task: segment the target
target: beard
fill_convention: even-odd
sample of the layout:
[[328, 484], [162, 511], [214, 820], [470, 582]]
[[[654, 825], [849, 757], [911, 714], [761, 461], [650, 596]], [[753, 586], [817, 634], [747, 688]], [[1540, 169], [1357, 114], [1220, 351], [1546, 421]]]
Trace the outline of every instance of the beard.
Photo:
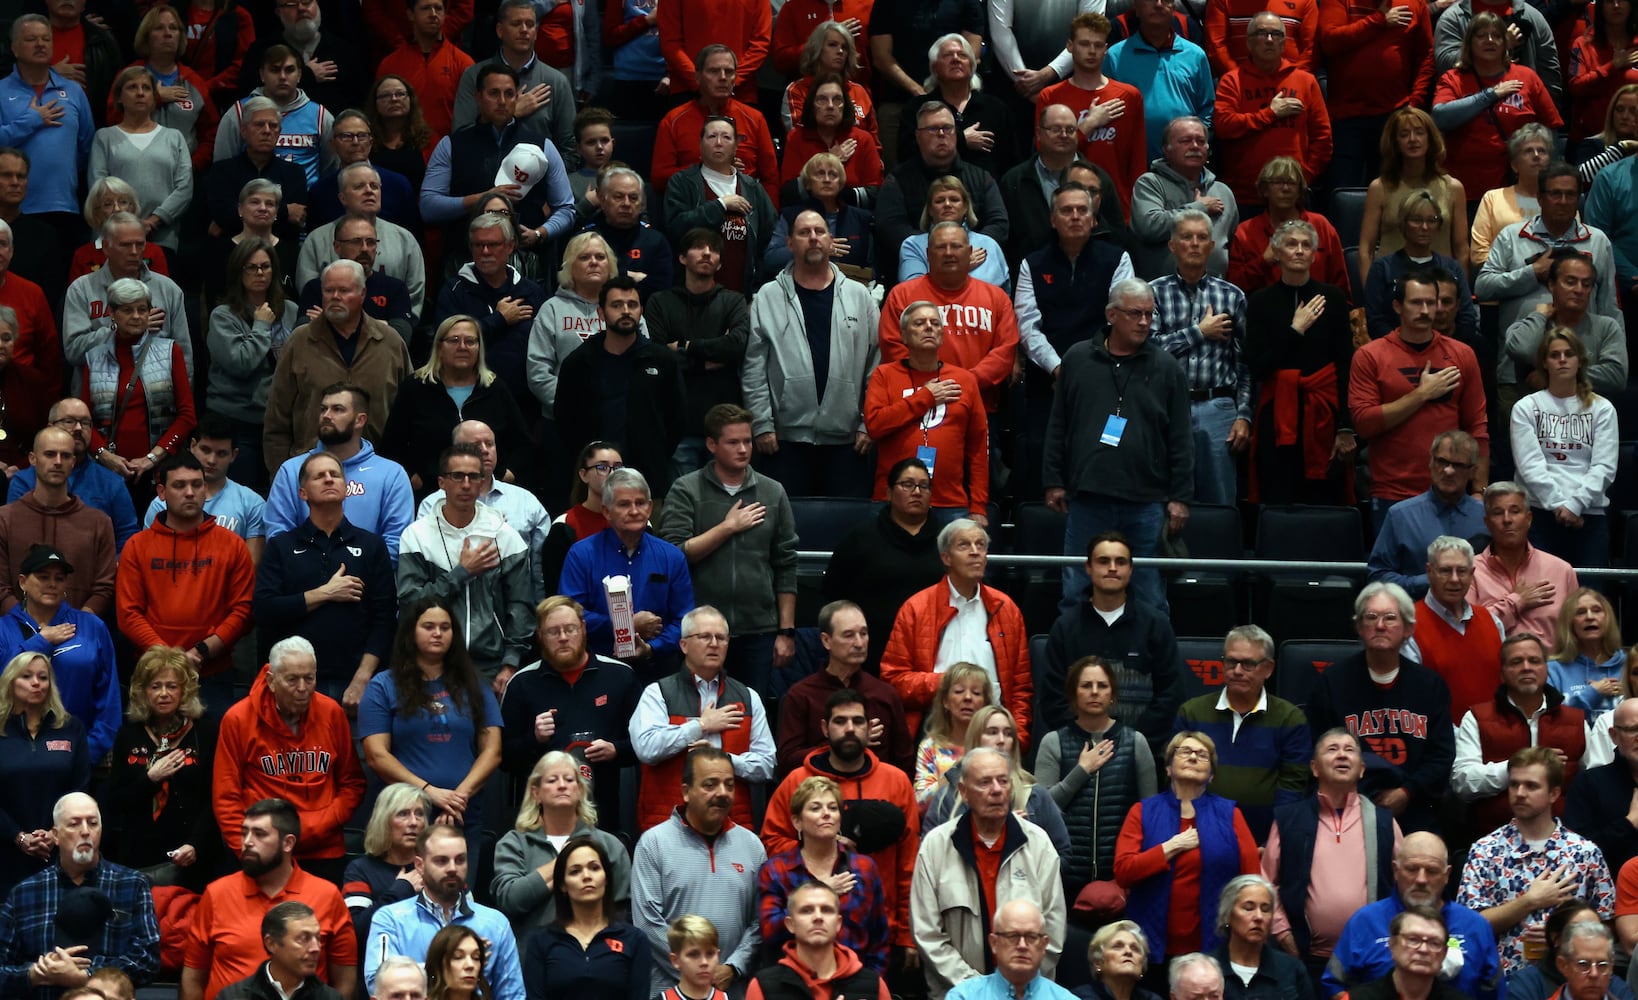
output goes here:
[[270, 859], [266, 859], [254, 854], [241, 854], [241, 871], [254, 879], [279, 867], [282, 861], [282, 855], [276, 855]]
[[304, 48], [312, 44], [319, 36], [321, 25], [321, 14], [317, 10], [311, 19], [299, 19], [285, 28], [284, 35], [285, 39], [299, 48]]
[[339, 428], [332, 425], [321, 425], [318, 435], [318, 439], [321, 444], [328, 446], [334, 446], [346, 443], [352, 438], [352, 432], [350, 428]]
[[75, 864], [90, 865], [96, 861], [98, 852], [96, 846], [88, 844], [80, 844], [73, 847], [70, 856]]
[[625, 336], [635, 336], [638, 332], [641, 320], [635, 317], [624, 316], [606, 325], [609, 333]]

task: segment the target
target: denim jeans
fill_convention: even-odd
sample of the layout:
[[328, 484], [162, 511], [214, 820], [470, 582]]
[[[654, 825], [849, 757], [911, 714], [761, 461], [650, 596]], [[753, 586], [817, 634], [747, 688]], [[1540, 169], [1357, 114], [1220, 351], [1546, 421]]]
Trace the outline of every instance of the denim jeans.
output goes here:
[[1227, 446], [1226, 440], [1238, 415], [1235, 398], [1225, 397], [1198, 401], [1191, 404], [1191, 422], [1194, 435], [1195, 454], [1194, 471], [1195, 498], [1196, 502], [1232, 506], [1237, 498], [1237, 463]]
[[[1134, 561], [1156, 556], [1166, 517], [1164, 503], [1137, 503], [1082, 494], [1069, 498], [1063, 553], [1084, 563], [1089, 540], [1102, 532], [1116, 530], [1126, 535]], [[1131, 597], [1144, 602], [1164, 616], [1170, 613], [1164, 585], [1157, 569], [1143, 567], [1139, 562], [1131, 577]], [[1084, 601], [1090, 582], [1082, 564], [1062, 569], [1063, 593], [1059, 611], [1068, 612]]]

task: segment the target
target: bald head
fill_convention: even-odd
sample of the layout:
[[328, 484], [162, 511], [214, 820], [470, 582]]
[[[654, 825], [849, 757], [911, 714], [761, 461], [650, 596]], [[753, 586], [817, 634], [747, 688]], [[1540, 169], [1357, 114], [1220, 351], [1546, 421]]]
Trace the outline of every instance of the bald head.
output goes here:
[[1405, 836], [1396, 853], [1393, 864], [1397, 888], [1404, 905], [1439, 906], [1449, 875], [1448, 851], [1444, 841], [1436, 835], [1428, 832], [1419, 832]]
[[487, 477], [493, 477], [497, 462], [497, 450], [494, 432], [486, 422], [475, 420], [466, 420], [457, 424], [452, 434], [452, 444], [469, 444], [475, 446], [481, 454], [481, 472]]

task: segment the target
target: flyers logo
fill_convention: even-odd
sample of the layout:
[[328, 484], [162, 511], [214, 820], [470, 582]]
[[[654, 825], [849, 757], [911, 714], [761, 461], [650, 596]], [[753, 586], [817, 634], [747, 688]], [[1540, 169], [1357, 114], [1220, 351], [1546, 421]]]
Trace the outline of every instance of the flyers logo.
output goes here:
[[731, 866], [735, 869], [736, 873], [743, 874], [745, 870], [745, 866], [741, 863], [737, 862], [733, 862]]
[[1371, 737], [1364, 740], [1369, 749], [1392, 765], [1400, 766], [1405, 764], [1408, 757], [1406, 743], [1402, 737]]
[[600, 695], [594, 700], [594, 705], [600, 707], [605, 706], [608, 702], [608, 695]]
[[513, 166], [513, 172], [514, 180], [520, 184], [526, 183], [529, 178], [528, 173], [519, 167]]
[[1041, 275], [1043, 283], [1050, 285], [1054, 283], [1054, 276], [1049, 273]]
[[606, 944], [611, 951], [617, 954], [623, 954], [624, 948], [624, 943], [618, 939], [610, 938], [605, 940]]
[[388, 300], [386, 296], [382, 295], [383, 296], [371, 296], [370, 300], [377, 308], [385, 308], [387, 304]]

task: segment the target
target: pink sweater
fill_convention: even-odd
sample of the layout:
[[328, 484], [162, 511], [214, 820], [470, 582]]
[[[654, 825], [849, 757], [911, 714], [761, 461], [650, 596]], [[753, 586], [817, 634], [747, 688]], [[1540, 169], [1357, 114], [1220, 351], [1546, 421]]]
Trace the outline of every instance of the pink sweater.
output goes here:
[[[1507, 634], [1522, 630], [1535, 634], [1551, 645], [1554, 638], [1557, 618], [1564, 599], [1579, 586], [1573, 567], [1564, 560], [1527, 544], [1525, 559], [1516, 573], [1510, 573], [1490, 550], [1480, 554], [1475, 558], [1474, 581], [1468, 596], [1468, 602], [1490, 608], [1501, 621]], [[1555, 586], [1555, 600], [1547, 604], [1525, 611], [1513, 593], [1520, 583], [1547, 580]]]

